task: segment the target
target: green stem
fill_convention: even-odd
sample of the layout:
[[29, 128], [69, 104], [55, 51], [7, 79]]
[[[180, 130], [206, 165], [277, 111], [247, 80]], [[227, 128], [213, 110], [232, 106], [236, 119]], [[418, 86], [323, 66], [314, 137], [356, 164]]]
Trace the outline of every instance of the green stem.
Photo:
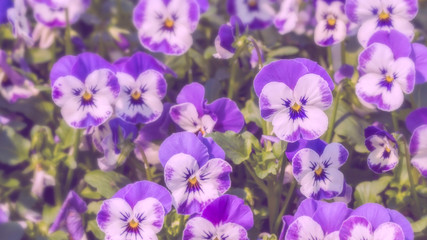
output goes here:
[[69, 13], [67, 8], [65, 12], [66, 16], [66, 21], [65, 38], [65, 49], [66, 55], [71, 55], [73, 52], [71, 40], [71, 29], [69, 21]]
[[269, 218], [269, 222], [270, 232], [272, 233], [274, 229], [274, 227], [277, 211], [278, 206], [277, 205], [278, 203], [276, 195], [274, 193], [275, 191], [274, 182], [273, 182], [269, 180], [268, 183], [268, 193], [267, 198], [268, 206]]
[[140, 152], [142, 159], [144, 163], [145, 173], [146, 171], [146, 176], [148, 181], [152, 181], [152, 178], [150, 170], [148, 161], [144, 151], [141, 147], [138, 147], [138, 151]]
[[333, 71], [333, 64], [332, 49], [329, 45], [329, 47], [327, 47], [327, 54], [328, 68], [328, 72], [331, 74]]
[[418, 196], [415, 190], [415, 183], [412, 176], [412, 172], [410, 166], [411, 166], [410, 159], [410, 154], [406, 140], [403, 140], [404, 148], [404, 155], [406, 162], [406, 167], [410, 184], [410, 189], [412, 197], [413, 196], [415, 203], [416, 210], [415, 214], [419, 216], [422, 212], [422, 210], [420, 206], [420, 202], [419, 201]]
[[398, 132], [399, 130], [398, 120], [397, 118], [396, 111], [392, 111], [394, 112], [391, 112], [393, 127], [395, 132]]
[[279, 228], [281, 223], [282, 217], [285, 213], [287, 209], [288, 208], [291, 201], [290, 201], [293, 196], [294, 190], [295, 192], [296, 185], [297, 185], [295, 180], [293, 180], [291, 184], [290, 188], [287, 194], [286, 195], [286, 199], [284, 204], [276, 220], [275, 225], [274, 232], [278, 232], [278, 228]]
[[186, 60], [188, 68], [188, 77], [189, 83], [192, 83], [193, 81], [192, 63], [192, 60], [190, 54], [190, 49], [186, 54]]
[[336, 94], [334, 103], [333, 108], [333, 110], [330, 121], [329, 120], [328, 128], [326, 136], [326, 140], [329, 144], [332, 140], [334, 130], [334, 126], [336, 121], [337, 113], [340, 99], [342, 84], [341, 82], [336, 89]]
[[185, 224], [185, 215], [180, 215], [180, 219], [178, 235], [181, 235], [179, 234], [183, 233], [184, 228]]
[[[75, 162], [78, 162], [79, 149], [81, 134], [82, 136], [82, 130], [76, 130], [74, 142], [72, 148], [72, 157], [73, 157]], [[64, 189], [67, 193], [70, 189], [71, 184], [72, 180], [74, 171], [74, 169], [68, 168], [66, 180], [64, 187]]]
[[261, 70], [263, 66], [262, 55], [259, 47], [255, 40], [253, 38], [249, 38], [249, 39], [252, 43], [255, 48], [257, 54], [258, 60], [258, 69]]
[[269, 192], [267, 185], [263, 182], [263, 180], [259, 178], [253, 170], [251, 166], [249, 165], [247, 161], [243, 161], [244, 165], [251, 176], [255, 181], [259, 188], [266, 194], [270, 193]]

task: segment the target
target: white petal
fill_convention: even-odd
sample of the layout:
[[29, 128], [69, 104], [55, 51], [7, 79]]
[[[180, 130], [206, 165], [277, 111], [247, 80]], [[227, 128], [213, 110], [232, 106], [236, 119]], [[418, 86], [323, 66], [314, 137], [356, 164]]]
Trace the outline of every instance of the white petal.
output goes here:
[[276, 114], [286, 108], [284, 105], [286, 101], [293, 101], [293, 92], [288, 86], [283, 83], [277, 82], [270, 82], [263, 87], [259, 100], [259, 104], [261, 112], [261, 116], [268, 121], [272, 121]]
[[374, 233], [374, 240], [403, 240], [405, 239], [403, 231], [401, 227], [396, 223], [390, 222], [385, 222], [387, 223], [383, 223], [377, 227]]
[[310, 106], [322, 109], [328, 109], [332, 102], [332, 93], [329, 87], [327, 82], [320, 76], [316, 74], [306, 74], [299, 79], [294, 89], [294, 96], [295, 100], [299, 101], [303, 106]]
[[326, 114], [321, 110], [315, 107], [307, 107], [306, 106], [305, 111], [307, 117], [303, 119], [298, 119], [300, 130], [301, 135], [303, 139], [309, 140], [313, 140], [318, 138], [325, 133], [328, 127], [328, 118]]
[[402, 91], [406, 93], [407, 94], [411, 93], [414, 89], [415, 81], [415, 67], [414, 63], [410, 58], [402, 57], [397, 59], [397, 60], [390, 64], [389, 69], [389, 71], [395, 73], [397, 77], [393, 80], [395, 81], [399, 84]]
[[227, 223], [220, 225], [217, 230], [216, 236], [221, 237], [223, 237], [227, 239], [245, 240], [249, 240], [248, 236], [247, 235], [246, 229], [239, 225], [234, 223]]
[[163, 221], [165, 213], [164, 207], [160, 201], [152, 197], [150, 197], [137, 202], [133, 209], [134, 216], [134, 220], [143, 219], [140, 223], [142, 228], [144, 232], [147, 231], [152, 231], [153, 233], [157, 233], [161, 231], [163, 225]]
[[105, 200], [98, 215], [97, 221], [100, 228], [107, 236], [119, 236], [124, 231], [123, 227], [126, 227], [128, 222], [132, 216], [133, 213], [131, 208], [127, 202], [123, 199], [119, 198], [113, 198], [111, 199]]
[[308, 173], [313, 171], [312, 168], [313, 165], [317, 166], [321, 161], [319, 156], [316, 152], [311, 149], [307, 148], [304, 148], [297, 152], [294, 156], [292, 160], [293, 174], [295, 178], [298, 182], [301, 182], [302, 178]]
[[172, 106], [170, 110], [170, 115], [172, 120], [179, 126], [186, 131], [195, 133], [199, 131], [202, 127], [202, 124], [199, 118], [198, 113], [195, 106], [191, 103], [182, 103], [184, 104], [180, 104]]
[[285, 237], [285, 240], [296, 240], [317, 239], [322, 239], [324, 238], [324, 234], [321, 226], [309, 216], [302, 216], [298, 218], [289, 226], [289, 227]]
[[211, 222], [201, 217], [196, 217], [189, 219], [186, 224], [183, 234], [183, 239], [188, 240], [195, 240], [206, 239], [208, 235], [209, 236], [213, 235], [216, 233], [216, 229]]

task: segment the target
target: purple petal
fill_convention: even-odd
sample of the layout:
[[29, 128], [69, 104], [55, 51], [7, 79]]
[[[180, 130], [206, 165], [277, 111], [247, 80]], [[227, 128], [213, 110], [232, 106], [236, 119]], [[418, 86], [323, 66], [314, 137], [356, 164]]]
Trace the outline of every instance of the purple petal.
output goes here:
[[[79, 55], [78, 54], [77, 58], [72, 67], [71, 72], [69, 72], [69, 70], [67, 75], [72, 75], [83, 82], [85, 82], [85, 80], [89, 74], [97, 70], [102, 69], [108, 69], [114, 73], [116, 73], [116, 69], [115, 66], [114, 66], [98, 55], [93, 53], [83, 53]], [[67, 59], [69, 60], [64, 60], [68, 64], [67, 67], [71, 66], [72, 59]], [[61, 73], [63, 73], [62, 70]]]
[[417, 43], [413, 43], [412, 46], [413, 53], [412, 51], [411, 57], [413, 60], [415, 64], [416, 72], [416, 84], [421, 84], [427, 82], [427, 48], [425, 45]]
[[[123, 139], [125, 139], [132, 134], [132, 136], [131, 140], [133, 140], [137, 137], [138, 133], [138, 131], [137, 127], [133, 124], [124, 121], [119, 118], [115, 118], [109, 121], [109, 125], [111, 129], [113, 141], [115, 145], [119, 144], [120, 137], [119, 135], [119, 131], [121, 131]], [[119, 126], [120, 128], [122, 130], [119, 130]]]
[[58, 78], [70, 75], [70, 73], [73, 67], [77, 61], [78, 57], [69, 55], [70, 56], [65, 56], [61, 58], [54, 64], [50, 73], [51, 85], [52, 87], [54, 83]]
[[160, 185], [153, 182], [148, 181], [140, 181], [127, 185], [114, 194], [111, 198], [121, 198], [127, 201], [132, 208], [136, 205], [138, 201], [151, 197], [157, 199], [163, 206], [165, 210], [165, 215], [171, 210], [172, 200], [171, 194], [169, 192], [166, 188]]
[[181, 132], [179, 133], [174, 133], [163, 142], [160, 147], [159, 152], [159, 158], [163, 166], [165, 166], [168, 160], [174, 155], [180, 153], [191, 155], [199, 163], [199, 167], [204, 165], [209, 159], [209, 154], [208, 149], [196, 135], [192, 133], [186, 132]]
[[307, 69], [309, 73], [320, 75], [326, 82], [327, 80], [328, 85], [332, 92], [335, 86], [331, 78], [325, 69], [315, 62], [311, 60], [303, 58], [297, 58], [293, 60], [303, 64]]
[[50, 233], [54, 232], [60, 228], [62, 222], [67, 219], [68, 214], [70, 210], [73, 210], [80, 214], [86, 212], [87, 208], [87, 204], [82, 200], [78, 194], [71, 190], [68, 194], [55, 220], [49, 230]]
[[409, 57], [411, 53], [412, 49], [412, 47], [410, 41], [407, 36], [406, 36], [398, 31], [394, 30], [389, 31], [378, 31], [370, 38], [368, 42], [368, 46], [374, 43], [381, 43], [386, 45], [389, 46], [392, 51], [395, 58], [396, 59], [402, 57]]
[[178, 95], [176, 100], [178, 104], [185, 103], [191, 103], [195, 106], [200, 118], [203, 114], [203, 106], [205, 99], [205, 90], [203, 86], [199, 83], [192, 83], [183, 87]]
[[320, 139], [312, 140], [306, 140], [302, 139], [298, 141], [293, 143], [288, 143], [287, 148], [285, 152], [287, 157], [290, 162], [298, 151], [304, 148], [308, 148], [313, 150], [314, 151], [320, 156], [325, 148], [327, 144], [326, 142]]
[[418, 108], [410, 113], [407, 117], [406, 120], [406, 126], [409, 131], [412, 132], [417, 128], [422, 125], [427, 124], [427, 108]]
[[70, 209], [65, 220], [66, 220], [66, 226], [67, 230], [70, 235], [71, 239], [81, 240], [84, 236], [85, 232], [81, 215], [76, 211], [74, 209]]
[[223, 149], [217, 144], [216, 143], [212, 138], [208, 137], [206, 138], [202, 136], [203, 135], [199, 133], [198, 137], [204, 145], [208, 148], [209, 158], [209, 159], [216, 158], [225, 159], [225, 153]]
[[12, 0], [4, 0], [0, 1], [0, 24], [3, 24], [8, 23], [7, 12], [8, 9], [13, 7], [14, 5]]
[[348, 78], [349, 79], [353, 76], [354, 72], [354, 67], [350, 65], [345, 64], [341, 66], [338, 71], [334, 74], [334, 78], [335, 82], [339, 84], [341, 81]]
[[299, 78], [306, 74], [310, 73], [307, 68], [302, 62], [294, 60], [279, 60], [271, 63], [263, 67], [260, 71], [256, 76], [254, 80], [254, 89], [257, 96], [260, 96], [261, 92], [265, 85], [271, 82], [281, 82], [287, 85], [289, 88], [294, 89]]
[[381, 224], [385, 222], [389, 222], [390, 220], [390, 216], [386, 208], [379, 204], [375, 203], [367, 203], [363, 205], [354, 210], [351, 214], [351, 216], [358, 216], [366, 218], [372, 225], [373, 228], [375, 229]]
[[313, 217], [314, 220], [321, 225], [325, 235], [339, 230], [341, 226], [343, 221], [351, 214], [352, 210], [348, 208], [346, 204], [341, 202], [332, 202], [334, 203], [325, 204], [317, 208], [317, 209]]
[[357, 216], [353, 216], [344, 221], [344, 222], [339, 232], [339, 234], [340, 240], [366, 239], [372, 239], [373, 233], [372, 225], [370, 223], [366, 218]]
[[241, 131], [245, 123], [244, 118], [237, 105], [235, 102], [227, 98], [220, 98], [209, 104], [205, 107], [209, 110], [207, 111], [214, 113], [217, 119], [214, 129], [215, 130], [220, 132], [233, 131], [237, 133]]
[[254, 222], [253, 218], [253, 214], [250, 207], [244, 204], [243, 200], [235, 196], [231, 195], [223, 195], [215, 200], [206, 207], [203, 211], [201, 217], [205, 218], [216, 226], [231, 222], [232, 223], [239, 224], [247, 230], [253, 227]]
[[163, 111], [160, 117], [154, 122], [145, 125], [140, 129], [138, 137], [139, 138], [135, 141], [141, 140], [149, 142], [153, 141], [162, 140], [169, 136], [169, 126], [173, 126], [172, 121], [169, 114], [169, 111], [172, 105], [171, 103], [166, 103], [165, 102]]
[[207, 0], [196, 0], [196, 1], [198, 4], [200, 9], [200, 13], [203, 13], [207, 11], [209, 7], [209, 1]]
[[235, 32], [233, 32], [233, 27], [227, 24], [225, 24], [220, 27], [218, 34], [220, 41], [220, 46], [228, 51], [232, 53], [234, 53], [236, 49], [233, 46], [234, 40], [235, 42], [235, 38], [234, 36]]
[[402, 229], [404, 233], [405, 237], [406, 240], [410, 240], [414, 239], [414, 232], [410, 223], [404, 215], [403, 215], [399, 212], [395, 210], [387, 209], [389, 213], [391, 220], [391, 222], [393, 222], [399, 225]]
[[122, 58], [115, 62], [115, 66], [116, 65], [120, 71], [130, 74], [136, 80], [140, 74], [149, 69], [154, 70], [163, 74], [170, 74], [176, 77], [177, 76], [175, 72], [164, 64], [150, 55], [142, 52], [138, 52], [130, 57]]

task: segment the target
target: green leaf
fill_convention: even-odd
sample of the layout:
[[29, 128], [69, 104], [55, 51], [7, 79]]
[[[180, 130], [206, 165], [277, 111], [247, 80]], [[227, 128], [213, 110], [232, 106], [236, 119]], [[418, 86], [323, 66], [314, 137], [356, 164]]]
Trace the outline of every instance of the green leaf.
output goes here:
[[24, 233], [24, 230], [18, 223], [14, 222], [8, 222], [6, 223], [0, 224], [0, 233], [1, 239], [14, 240], [19, 240], [23, 237]]
[[88, 222], [88, 225], [86, 230], [93, 233], [97, 239], [104, 239], [105, 235], [100, 229], [98, 226], [98, 225], [95, 220], [92, 220]]
[[426, 216], [424, 217], [419, 220], [415, 222], [412, 222], [411, 225], [413, 229], [414, 232], [417, 233], [422, 232], [427, 229], [427, 218]]
[[0, 163], [11, 165], [15, 165], [20, 163], [29, 158], [30, 142], [28, 140], [17, 133], [11, 128], [7, 126], [0, 126], [0, 153], [1, 151], [0, 158]]
[[55, 233], [49, 234], [48, 239], [51, 240], [68, 240], [69, 238], [67, 233], [63, 231], [59, 231], [61, 230], [57, 231], [53, 232]]
[[273, 153], [271, 152], [262, 152], [261, 157], [260, 156], [261, 161], [256, 162], [255, 166], [253, 166], [254, 169], [257, 176], [262, 179], [266, 178], [269, 174], [277, 175], [277, 159]]
[[390, 176], [384, 176], [375, 181], [368, 181], [362, 182], [356, 186], [354, 195], [355, 199], [355, 207], [356, 207], [369, 202], [377, 203], [381, 203], [381, 196], [379, 196], [386, 188], [392, 179], [394, 177]]
[[244, 116], [245, 120], [246, 123], [253, 122], [259, 127], [262, 128], [263, 123], [263, 119], [261, 117], [259, 108], [253, 100], [248, 100], [247, 102], [246, 100], [245, 106], [241, 111]]
[[252, 145], [256, 148], [260, 148], [259, 142], [257, 140], [255, 136], [248, 132], [244, 132], [244, 133], [240, 135], [236, 133], [231, 131], [227, 131], [226, 133], [215, 132], [208, 135], [208, 137], [212, 137], [217, 144], [225, 151], [227, 157], [233, 161], [233, 163], [237, 165], [242, 163], [244, 161], [248, 160], [252, 151]]
[[104, 172], [100, 170], [96, 170], [91, 172], [90, 172], [85, 175], [84, 180], [91, 186], [95, 188], [99, 194], [106, 198], [111, 198], [119, 189], [123, 187], [131, 181], [125, 176], [115, 172]]
[[77, 135], [77, 130], [74, 129], [68, 125], [65, 121], [61, 120], [60, 123], [59, 127], [57, 128], [55, 132], [58, 137], [59, 137], [61, 141], [60, 140], [61, 147], [62, 149], [66, 149], [70, 147], [74, 144], [76, 135]]
[[276, 49], [273, 50], [268, 53], [268, 58], [272, 58], [280, 56], [285, 56], [294, 55], [298, 53], [299, 51], [300, 50], [296, 47], [292, 46], [286, 46], [284, 47], [283, 47]]
[[48, 49], [31, 48], [26, 52], [27, 54], [26, 58], [30, 63], [35, 64], [39, 64], [48, 62], [52, 60], [53, 56], [52, 51], [51, 51]]

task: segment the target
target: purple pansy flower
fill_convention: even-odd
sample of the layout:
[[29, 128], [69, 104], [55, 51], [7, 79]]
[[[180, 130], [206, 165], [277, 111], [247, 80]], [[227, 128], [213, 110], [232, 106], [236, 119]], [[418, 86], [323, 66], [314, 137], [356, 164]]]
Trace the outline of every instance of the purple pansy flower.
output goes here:
[[230, 195], [223, 195], [215, 200], [206, 207], [200, 216], [192, 218], [187, 222], [183, 234], [183, 240], [214, 239], [229, 239], [248, 240], [247, 231], [254, 225], [253, 214], [249, 206], [244, 205], [244, 201], [236, 196]]
[[75, 128], [84, 128], [92, 126], [98, 126], [107, 121], [113, 113], [112, 105], [119, 94], [120, 90], [120, 86], [117, 79], [115, 67], [110, 64], [99, 56], [92, 53], [84, 53], [77, 56], [64, 56], [53, 66], [50, 75], [52, 90], [52, 97], [55, 104], [61, 107], [61, 113], [65, 121], [71, 126]]
[[237, 16], [241, 20], [243, 24], [251, 29], [262, 29], [268, 27], [272, 22], [275, 15], [275, 11], [272, 5], [271, 0], [227, 0], [227, 7], [228, 13], [232, 16]]
[[366, 103], [375, 105], [379, 109], [385, 111], [393, 111], [398, 109], [404, 103], [404, 93], [409, 94], [414, 90], [415, 80], [415, 68], [414, 63], [409, 57], [400, 57], [399, 55], [395, 55], [390, 47], [381, 43], [373, 43], [362, 52], [359, 56], [359, 69], [361, 76], [356, 86], [356, 94], [361, 101]]
[[177, 105], [170, 108], [170, 115], [173, 121], [180, 127], [186, 131], [195, 133], [199, 132], [204, 135], [214, 131], [224, 132], [229, 131], [240, 132], [244, 125], [244, 118], [235, 102], [227, 98], [221, 98], [216, 100], [209, 104], [207, 102], [204, 97], [205, 95], [205, 90], [202, 84], [196, 83], [192, 83], [183, 87], [177, 98]]
[[33, 45], [33, 41], [31, 37], [30, 30], [30, 25], [28, 20], [26, 16], [27, 10], [27, 8], [24, 0], [14, 0], [14, 7], [7, 10], [7, 17], [12, 26], [12, 30], [13, 34], [16, 38], [23, 39], [28, 46], [32, 46]]
[[66, 14], [67, 9], [68, 13], [69, 24], [73, 24], [78, 21], [80, 17], [87, 9], [90, 6], [91, 0], [32, 0], [32, 6], [34, 14], [34, 18], [39, 22], [50, 28], [57, 27], [66, 27], [67, 23]]
[[391, 1], [385, 0], [373, 0], [369, 1], [363, 0], [346, 0], [345, 10], [349, 20], [355, 23], [361, 24], [358, 34], [358, 39], [361, 45], [365, 47], [369, 39], [376, 31], [383, 30], [390, 31], [391, 29], [395, 29], [407, 36], [407, 38], [412, 39], [414, 35], [414, 28], [410, 21], [415, 18], [418, 10], [418, 0], [395, 0]]
[[340, 143], [331, 143], [326, 146], [321, 154], [319, 154], [315, 151], [309, 148], [304, 148], [298, 151], [294, 156], [292, 160], [293, 172], [295, 179], [302, 185], [300, 190], [303, 195], [308, 198], [321, 199], [329, 199], [340, 195], [345, 189], [344, 175], [338, 170], [347, 160], [349, 153]]
[[427, 178], [427, 108], [419, 108], [407, 116], [406, 123], [407, 127], [412, 133], [412, 135], [409, 146], [412, 157], [411, 162], [414, 167], [421, 173], [423, 177]]
[[282, 140], [290, 142], [294, 142], [300, 139], [312, 140], [318, 138], [327, 131], [328, 119], [323, 110], [329, 108], [333, 100], [332, 92], [334, 85], [331, 79], [325, 70], [315, 62], [307, 59], [295, 59], [293, 60], [279, 60], [266, 65], [256, 76], [254, 82], [255, 93], [259, 96], [259, 104], [261, 112], [261, 116], [267, 121], [272, 122], [274, 134]]
[[350, 215], [352, 210], [348, 208], [345, 203], [338, 202], [328, 203], [311, 199], [307, 199], [302, 201], [294, 215], [286, 215], [282, 217], [283, 227], [279, 240], [309, 239], [315, 239], [334, 240], [338, 239], [338, 232], [343, 221]]
[[351, 79], [354, 73], [354, 67], [350, 65], [345, 64], [341, 66], [337, 72], [335, 72], [334, 77], [334, 81], [339, 84], [342, 80], [347, 79]]
[[167, 84], [163, 76], [164, 73], [169, 73], [174, 74], [174, 72], [153, 57], [145, 53], [139, 52], [128, 58], [119, 59], [116, 63], [117, 69], [117, 77], [121, 88], [120, 93], [115, 104], [115, 112], [117, 116], [130, 123], [149, 123], [155, 121], [161, 114], [163, 110], [163, 105], [161, 101], [166, 94]]
[[336, 44], [344, 40], [347, 34], [348, 19], [344, 12], [344, 1], [336, 0], [337, 1], [325, 0], [318, 0], [316, 3], [316, 16], [317, 24], [314, 33], [314, 39], [316, 43], [321, 46], [328, 46]]
[[13, 7], [13, 5], [14, 5], [12, 0], [2, 0], [4, 1], [0, 1], [0, 24], [3, 24], [8, 23], [7, 12], [8, 9]]
[[49, 233], [52, 233], [64, 227], [69, 234], [71, 239], [80, 240], [84, 239], [85, 231], [81, 216], [87, 210], [87, 206], [85, 202], [81, 199], [79, 195], [73, 191], [70, 191], [67, 196], [55, 220], [49, 230]]
[[92, 141], [96, 149], [104, 154], [104, 156], [98, 159], [98, 165], [101, 170], [106, 171], [110, 171], [117, 167], [117, 164], [121, 151], [118, 147], [120, 143], [120, 137], [119, 132], [121, 132], [122, 139], [126, 139], [130, 137], [131, 141], [135, 139], [137, 135], [137, 129], [135, 125], [126, 122], [118, 118], [113, 118], [107, 122], [97, 127], [93, 127], [93, 131], [89, 130], [92, 137]]
[[397, 142], [393, 136], [386, 131], [379, 128], [375, 126], [371, 126], [365, 129], [365, 144], [368, 150], [371, 152], [368, 157], [368, 167], [374, 172], [378, 174], [384, 173], [388, 171], [393, 170], [397, 165], [399, 161], [398, 148]]
[[171, 55], [180, 55], [186, 52], [191, 47], [193, 40], [191, 35], [195, 30], [198, 24], [199, 18], [199, 4], [194, 0], [140, 0], [133, 12], [133, 22], [138, 31], [139, 39], [142, 45], [149, 50], [155, 52], [162, 52]]
[[33, 83], [19, 74], [8, 64], [7, 59], [7, 55], [4, 51], [0, 50], [0, 81], [1, 85], [0, 89], [0, 93], [9, 103], [14, 103], [20, 99], [26, 99], [36, 95], [40, 92], [35, 88]]
[[416, 75], [416, 84], [427, 82], [427, 47], [422, 44], [418, 43], [411, 43], [409, 39], [403, 34], [395, 30], [389, 31], [378, 31], [370, 38], [368, 42], [368, 46], [375, 43], [381, 43], [387, 45], [391, 49], [393, 53], [395, 58], [406, 57], [411, 58], [415, 65]]
[[197, 4], [198, 4], [200, 9], [200, 13], [205, 13], [209, 8], [209, 1], [207, 0], [196, 0]]
[[381, 240], [385, 239], [396, 240], [411, 240], [415, 237], [410, 223], [403, 215], [396, 211], [384, 208], [382, 205], [374, 203], [368, 203], [359, 207], [352, 212], [347, 220], [343, 222], [339, 232], [339, 239], [347, 240], [356, 239], [366, 239]]
[[232, 16], [229, 23], [221, 25], [220, 29], [219, 29], [217, 37], [215, 39], [215, 46], [217, 53], [213, 55], [215, 58], [226, 59], [232, 58], [235, 53], [236, 49], [233, 45], [237, 37], [237, 31], [236, 26], [240, 34], [244, 32], [244, 27], [242, 23], [238, 17]]
[[97, 222], [99, 227], [106, 235], [106, 239], [123, 240], [134, 239], [132, 240], [157, 239], [156, 234], [163, 228], [164, 217], [171, 209], [171, 204], [172, 200], [169, 192], [163, 187], [155, 183], [147, 181], [140, 181], [126, 186], [120, 190], [111, 198], [104, 201], [97, 216]]
[[298, 20], [298, 15], [299, 13], [298, 8], [299, 8], [297, 0], [282, 0], [279, 11], [276, 15], [273, 22], [275, 26], [278, 30], [279, 34], [283, 35], [288, 33], [294, 30], [297, 24]]
[[172, 135], [165, 140], [160, 147], [159, 153], [159, 157], [164, 169], [164, 175], [166, 186], [172, 191], [173, 203], [179, 214], [190, 214], [199, 213], [212, 201], [222, 195], [229, 189], [231, 184], [229, 175], [233, 168], [224, 160], [225, 156], [224, 152], [212, 139], [199, 137], [191, 133], [185, 132], [180, 132]]

